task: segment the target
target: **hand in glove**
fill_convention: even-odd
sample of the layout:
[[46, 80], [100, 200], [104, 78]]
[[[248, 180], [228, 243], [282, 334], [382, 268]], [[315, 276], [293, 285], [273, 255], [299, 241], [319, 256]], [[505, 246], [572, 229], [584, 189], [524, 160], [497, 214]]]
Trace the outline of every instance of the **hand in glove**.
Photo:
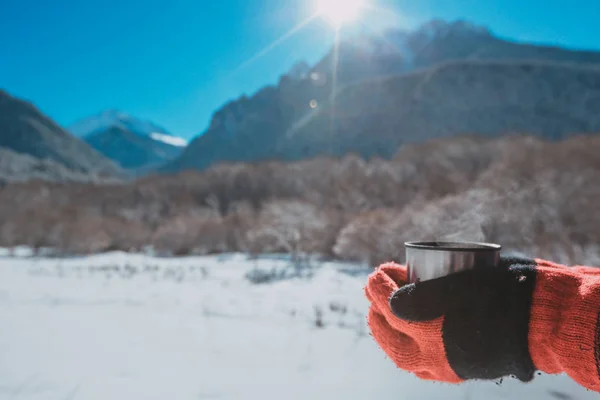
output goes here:
[[369, 278], [365, 292], [371, 303], [368, 319], [373, 336], [383, 350], [400, 368], [412, 372], [421, 378], [456, 383], [471, 379], [495, 379], [512, 375], [523, 381], [532, 380], [536, 369], [551, 374], [565, 372], [580, 384], [592, 390], [600, 391], [600, 269], [585, 267], [571, 268], [545, 261], [510, 258], [502, 258], [499, 267], [467, 270], [432, 280], [406, 285], [406, 268], [393, 263], [381, 265]]

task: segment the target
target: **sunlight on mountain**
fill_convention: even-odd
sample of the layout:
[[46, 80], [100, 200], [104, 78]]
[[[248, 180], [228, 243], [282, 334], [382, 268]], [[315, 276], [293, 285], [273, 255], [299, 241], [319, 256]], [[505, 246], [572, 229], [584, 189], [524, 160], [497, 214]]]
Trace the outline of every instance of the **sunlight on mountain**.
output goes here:
[[335, 27], [340, 27], [342, 24], [354, 21], [359, 17], [361, 11], [365, 5], [365, 0], [317, 0], [317, 14], [325, 19]]

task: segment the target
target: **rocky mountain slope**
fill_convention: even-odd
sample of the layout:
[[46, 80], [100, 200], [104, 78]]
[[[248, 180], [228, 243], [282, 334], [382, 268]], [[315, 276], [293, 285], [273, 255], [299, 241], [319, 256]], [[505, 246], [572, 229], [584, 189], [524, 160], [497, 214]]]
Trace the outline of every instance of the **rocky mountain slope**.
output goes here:
[[412, 32], [390, 30], [381, 36], [364, 36], [341, 41], [334, 83], [333, 69], [334, 50], [308, 71], [302, 63], [282, 77], [277, 85], [264, 87], [251, 97], [244, 96], [225, 105], [214, 114], [210, 127], [193, 141], [179, 158], [168, 164], [163, 170], [202, 169], [214, 163], [226, 161], [251, 161], [276, 158], [287, 160], [322, 154], [340, 154], [350, 151], [363, 154], [387, 156], [395, 152], [400, 143], [461, 133], [499, 134], [511, 131], [538, 132], [546, 137], [559, 137], [572, 132], [598, 131], [598, 78], [600, 69], [600, 52], [581, 51], [511, 42], [495, 36], [486, 29], [461, 21], [453, 22], [433, 21]]
[[204, 168], [213, 163], [225, 160], [234, 161], [251, 161], [273, 158], [292, 160], [323, 154], [338, 155], [353, 152], [366, 156], [391, 156], [403, 144], [423, 141], [428, 139], [466, 133], [493, 136], [509, 133], [529, 133], [552, 139], [562, 138], [572, 133], [600, 132], [600, 69], [552, 63], [508, 62], [452, 62], [410, 74], [372, 79], [348, 85], [335, 94], [332, 102], [322, 103], [301, 119], [288, 125], [276, 105], [262, 115], [257, 113], [243, 121], [243, 128], [228, 136], [222, 128], [216, 127], [194, 140], [172, 167], [176, 169]]
[[103, 177], [83, 172], [72, 170], [57, 162], [49, 159], [44, 159], [36, 158], [26, 154], [19, 153], [0, 147], [0, 185], [16, 182], [23, 182], [33, 180], [38, 180], [65, 183], [74, 182], [87, 183], [94, 182], [101, 183], [116, 182], [120, 180], [116, 178]]
[[[41, 112], [32, 104], [14, 97], [5, 92], [0, 90], [0, 147], [15, 153], [27, 155], [36, 159], [48, 161], [78, 173], [101, 177], [114, 177], [122, 175], [121, 169], [111, 161], [101, 155], [80, 139], [74, 137]], [[3, 152], [6, 161], [8, 152]]]

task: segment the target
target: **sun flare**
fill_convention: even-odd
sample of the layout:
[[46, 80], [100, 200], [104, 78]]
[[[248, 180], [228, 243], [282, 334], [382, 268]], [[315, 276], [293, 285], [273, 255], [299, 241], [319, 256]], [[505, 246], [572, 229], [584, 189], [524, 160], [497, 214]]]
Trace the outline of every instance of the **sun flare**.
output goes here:
[[361, 11], [365, 5], [365, 0], [316, 0], [317, 14], [326, 20], [335, 27], [339, 27], [343, 24], [356, 20], [360, 15]]

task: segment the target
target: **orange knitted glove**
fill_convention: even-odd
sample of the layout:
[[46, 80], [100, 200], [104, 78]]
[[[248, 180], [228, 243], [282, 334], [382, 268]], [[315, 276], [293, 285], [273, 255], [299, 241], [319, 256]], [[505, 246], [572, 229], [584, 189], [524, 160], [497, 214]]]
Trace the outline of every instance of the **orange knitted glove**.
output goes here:
[[456, 383], [470, 379], [494, 379], [512, 375], [523, 381], [532, 380], [536, 369], [551, 374], [565, 372], [582, 385], [592, 390], [600, 391], [600, 269], [581, 267], [570, 268], [545, 261], [503, 258], [498, 268], [484, 268], [465, 271], [429, 281], [406, 285], [406, 269], [394, 263], [381, 265], [369, 278], [365, 292], [371, 303], [368, 319], [373, 336], [380, 346], [398, 367], [414, 373], [421, 378]]

